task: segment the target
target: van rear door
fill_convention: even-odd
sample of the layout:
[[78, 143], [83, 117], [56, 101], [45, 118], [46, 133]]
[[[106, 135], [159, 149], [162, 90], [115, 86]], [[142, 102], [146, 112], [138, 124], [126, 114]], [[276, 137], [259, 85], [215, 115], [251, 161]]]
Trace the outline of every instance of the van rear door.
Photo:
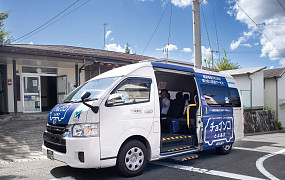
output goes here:
[[226, 144], [230, 144], [234, 142], [234, 131], [233, 110], [232, 105], [230, 101], [231, 97], [227, 82], [225, 77], [218, 76], [214, 75], [209, 75], [201, 73], [195, 73], [197, 80], [200, 92], [201, 98], [202, 111], [203, 129], [203, 148], [204, 150], [226, 145]]

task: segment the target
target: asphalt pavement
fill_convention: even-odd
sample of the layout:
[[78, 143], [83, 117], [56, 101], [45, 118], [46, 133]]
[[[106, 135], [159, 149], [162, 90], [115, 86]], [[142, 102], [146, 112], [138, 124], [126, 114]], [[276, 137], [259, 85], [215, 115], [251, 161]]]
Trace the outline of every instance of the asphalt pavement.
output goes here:
[[[285, 179], [285, 130], [266, 133], [252, 134], [246, 136], [242, 141], [236, 142], [230, 154], [226, 155], [219, 155], [213, 150], [198, 153], [200, 158], [183, 162], [177, 162], [169, 159], [152, 162], [148, 165], [145, 171], [142, 175], [127, 179], [184, 179], [253, 179], [257, 180], [264, 179]], [[12, 120], [12, 119], [0, 122], [0, 179], [59, 179], [64, 180], [97, 179], [124, 179], [117, 174], [115, 168], [97, 169], [82, 169], [72, 168], [61, 162], [48, 160], [41, 152], [42, 136], [46, 123], [46, 116], [41, 117]]]

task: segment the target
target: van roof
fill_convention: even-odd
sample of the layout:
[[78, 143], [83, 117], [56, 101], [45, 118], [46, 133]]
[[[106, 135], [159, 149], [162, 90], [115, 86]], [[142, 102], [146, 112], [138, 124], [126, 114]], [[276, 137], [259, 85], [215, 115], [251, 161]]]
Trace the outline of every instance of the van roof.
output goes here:
[[220, 76], [228, 78], [232, 78], [232, 76], [218, 72], [209, 71], [200, 69], [194, 68], [190, 66], [184, 65], [186, 66], [176, 65], [172, 63], [171, 64], [166, 62], [140, 62], [138, 63], [132, 64], [116, 68], [101, 74], [91, 79], [91, 80], [96, 79], [111, 77], [116, 77], [123, 76], [127, 75], [136, 70], [142, 67], [149, 66], [160, 68], [175, 70], [187, 72], [194, 72], [207, 74], [212, 75]]
[[194, 66], [194, 68], [190, 66], [185, 65], [187, 66], [176, 65], [172, 63], [170, 64], [166, 62], [151, 62], [151, 63], [153, 67], [169, 69], [174, 70], [189, 72], [203, 73], [204, 74], [220, 76], [228, 78], [232, 78], [232, 76], [228, 74], [224, 74], [219, 72], [210, 71], [196, 68]]

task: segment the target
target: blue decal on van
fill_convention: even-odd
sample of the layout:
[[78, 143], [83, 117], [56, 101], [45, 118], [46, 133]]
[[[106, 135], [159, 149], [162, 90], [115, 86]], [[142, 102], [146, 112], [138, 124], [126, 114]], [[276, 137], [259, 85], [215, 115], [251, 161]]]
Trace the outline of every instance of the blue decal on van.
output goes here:
[[228, 144], [234, 143], [234, 132], [233, 109], [230, 103], [230, 95], [226, 78], [224, 77], [213, 75], [199, 73], [195, 73], [199, 88], [201, 97], [202, 107], [202, 114], [204, 130], [203, 135], [203, 149], [205, 150], [210, 149]]
[[76, 103], [78, 104], [59, 104], [54, 107], [50, 112], [48, 118], [48, 123], [54, 124], [68, 124], [70, 118], [73, 112], [80, 104], [81, 103]]
[[204, 141], [208, 146], [212, 146], [214, 142], [215, 143], [219, 142], [218, 145], [227, 144], [230, 142], [232, 142], [234, 138], [233, 131], [233, 118], [231, 117], [215, 117], [213, 118], [209, 118], [205, 127], [204, 134]]
[[199, 84], [208, 84], [215, 85], [224, 86], [228, 86], [228, 84], [225, 77], [218, 76], [205, 74], [197, 73], [195, 73], [196, 77], [197, 80]]

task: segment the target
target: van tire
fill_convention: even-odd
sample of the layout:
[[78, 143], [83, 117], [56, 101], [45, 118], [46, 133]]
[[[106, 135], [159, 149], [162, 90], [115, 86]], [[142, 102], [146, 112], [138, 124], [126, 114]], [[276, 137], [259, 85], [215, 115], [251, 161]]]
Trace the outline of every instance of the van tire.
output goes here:
[[216, 150], [219, 154], [224, 155], [229, 154], [232, 148], [232, 144], [228, 145], [227, 145], [216, 148]]
[[148, 162], [148, 157], [147, 150], [144, 144], [141, 142], [137, 140], [131, 140], [122, 145], [118, 155], [116, 166], [117, 169], [120, 174], [127, 177], [137, 176], [137, 175], [141, 174], [146, 167]]

